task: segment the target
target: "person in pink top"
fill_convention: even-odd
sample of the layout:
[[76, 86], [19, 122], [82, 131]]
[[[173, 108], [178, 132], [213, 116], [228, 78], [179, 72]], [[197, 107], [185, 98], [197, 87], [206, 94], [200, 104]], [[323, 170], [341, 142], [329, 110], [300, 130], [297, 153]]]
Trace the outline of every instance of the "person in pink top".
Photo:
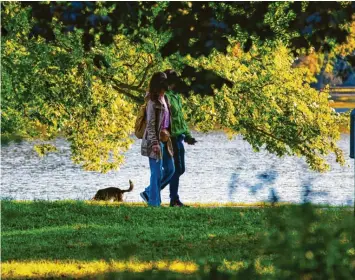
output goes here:
[[146, 114], [147, 122], [147, 126], [142, 139], [141, 150], [141, 154], [148, 157], [151, 174], [150, 181], [150, 185], [140, 194], [143, 200], [148, 203], [149, 206], [161, 206], [161, 198], [160, 193], [162, 184], [165, 184], [169, 182], [175, 171], [173, 156], [173, 150], [170, 139], [171, 123], [169, 103], [168, 99], [165, 96], [165, 91], [168, 89], [167, 78], [166, 74], [162, 72], [156, 72], [150, 81], [149, 92], [146, 97], [147, 105]]

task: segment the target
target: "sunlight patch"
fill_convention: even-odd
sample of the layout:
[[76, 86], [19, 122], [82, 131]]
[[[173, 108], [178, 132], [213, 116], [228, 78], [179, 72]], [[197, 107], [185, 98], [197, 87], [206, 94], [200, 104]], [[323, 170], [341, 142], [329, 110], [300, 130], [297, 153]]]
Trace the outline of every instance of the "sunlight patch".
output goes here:
[[11, 261], [2, 263], [2, 270], [1, 275], [3, 279], [39, 278], [48, 277], [81, 277], [100, 274], [110, 272], [121, 272], [125, 271], [136, 272], [143, 272], [147, 270], [162, 270], [180, 273], [184, 273], [188, 274], [196, 272], [198, 269], [198, 265], [192, 262], [172, 261], [143, 262], [135, 261], [113, 261], [107, 262], [103, 260], [97, 261], [52, 261], [41, 260], [37, 261], [31, 261], [25, 262]]

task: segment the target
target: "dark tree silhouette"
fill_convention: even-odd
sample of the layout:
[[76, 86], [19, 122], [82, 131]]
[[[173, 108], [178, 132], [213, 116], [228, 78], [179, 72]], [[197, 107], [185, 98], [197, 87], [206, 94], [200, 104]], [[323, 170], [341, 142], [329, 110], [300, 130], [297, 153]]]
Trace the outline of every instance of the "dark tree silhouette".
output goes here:
[[[113, 2], [96, 2], [78, 1], [62, 2], [52, 1], [47, 4], [39, 2], [22, 2], [22, 5], [32, 7], [32, 15], [38, 22], [33, 31], [31, 36], [43, 36], [48, 42], [56, 39], [50, 24], [55, 16], [63, 23], [63, 32], [71, 32], [74, 27], [84, 30], [82, 45], [86, 51], [90, 50], [95, 45], [94, 34], [99, 34], [101, 44], [112, 44], [114, 34], [123, 33], [131, 36], [132, 40], [140, 41], [146, 35], [140, 30], [152, 26], [158, 31], [162, 32], [167, 31], [171, 32], [171, 39], [158, 51], [165, 57], [178, 53], [195, 57], [203, 55], [209, 55], [213, 49], [225, 52], [228, 45], [228, 36], [236, 36], [237, 32], [246, 32], [249, 36], [242, 42], [244, 51], [249, 51], [255, 38], [261, 42], [275, 38], [275, 30], [265, 21], [265, 17], [270, 10], [271, 2], [169, 2], [165, 3], [153, 2], [129, 2], [125, 1]], [[313, 46], [317, 50], [327, 51], [332, 47], [325, 43], [326, 39], [339, 43], [344, 42], [348, 32], [342, 28], [343, 24], [352, 20], [355, 9], [355, 2], [294, 2], [290, 3], [285, 12], [296, 14], [285, 27], [288, 34], [298, 34], [289, 41], [292, 50]], [[205, 95], [213, 94], [213, 87], [219, 88], [226, 83], [230, 87], [230, 82], [211, 71], [186, 66], [182, 72], [182, 77], [195, 77], [191, 87], [195, 92]], [[98, 7], [107, 9], [106, 15], [94, 14]], [[188, 92], [187, 85], [183, 84], [180, 89], [184, 93]], [[354, 58], [349, 56], [349, 62], [354, 66]], [[3, 30], [2, 34], [7, 34]]]

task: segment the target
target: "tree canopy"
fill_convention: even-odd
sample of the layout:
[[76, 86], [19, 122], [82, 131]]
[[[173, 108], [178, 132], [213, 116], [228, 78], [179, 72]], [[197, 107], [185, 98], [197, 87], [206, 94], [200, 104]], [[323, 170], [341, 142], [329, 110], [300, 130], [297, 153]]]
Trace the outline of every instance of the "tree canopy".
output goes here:
[[[338, 162], [344, 163], [344, 157], [336, 142], [340, 139], [339, 125], [345, 122], [346, 118], [329, 107], [329, 95], [326, 88], [321, 93], [310, 86], [315, 80], [314, 73], [304, 63], [295, 67], [295, 55], [316, 53], [321, 57], [330, 56], [343, 46], [345, 60], [354, 54], [344, 47], [352, 42], [351, 23], [354, 7], [352, 2], [324, 2], [320, 7], [310, 2], [86, 2], [2, 2], [2, 45], [1, 49], [2, 81], [2, 138], [18, 135], [25, 138], [46, 140], [60, 136], [70, 140], [73, 160], [88, 170], [106, 171], [117, 168], [123, 161], [123, 154], [133, 141], [130, 137], [137, 109], [142, 100], [150, 78], [154, 72], [174, 68], [180, 73], [183, 81], [178, 89], [185, 94], [186, 116], [191, 125], [200, 130], [222, 129], [233, 134], [241, 134], [256, 151], [263, 147], [270, 152], [279, 155], [294, 155], [304, 157], [311, 168], [323, 172], [329, 167], [326, 160], [328, 154], [334, 153]], [[44, 152], [49, 146], [42, 146]]]
[[[343, 26], [352, 20], [355, 9], [354, 2], [271, 2], [267, 1], [257, 2], [192, 2], [185, 1], [150, 2], [138, 1], [98, 2], [76, 1], [62, 2], [52, 1], [48, 3], [34, 2], [22, 2], [22, 5], [31, 7], [31, 16], [38, 21], [31, 31], [31, 36], [41, 36], [52, 42], [56, 37], [52, 23], [58, 20], [62, 23], [62, 32], [70, 32], [75, 28], [83, 30], [82, 43], [84, 48], [87, 52], [95, 45], [97, 40], [106, 45], [113, 43], [113, 39], [116, 34], [129, 35], [130, 39], [140, 43], [151, 36], [150, 32], [151, 28], [158, 32], [165, 32], [169, 35], [166, 41], [160, 45], [158, 50], [163, 57], [170, 56], [178, 52], [181, 56], [190, 55], [195, 58], [204, 55], [208, 56], [214, 49], [226, 54], [230, 37], [239, 39], [245, 52], [249, 51], [255, 41], [264, 42], [280, 39], [289, 46], [294, 53], [298, 53], [302, 49], [313, 47], [317, 51], [323, 52], [332, 49], [336, 43], [343, 43], [349, 34], [349, 30]], [[213, 94], [212, 86], [230, 85], [229, 81], [202, 69], [191, 69], [186, 64], [181, 73], [182, 77], [190, 78], [192, 74], [196, 79], [191, 85], [195, 93], [205, 94]], [[179, 89], [186, 93], [189, 89], [185, 86]], [[354, 59], [350, 55], [347, 59], [352, 63]]]

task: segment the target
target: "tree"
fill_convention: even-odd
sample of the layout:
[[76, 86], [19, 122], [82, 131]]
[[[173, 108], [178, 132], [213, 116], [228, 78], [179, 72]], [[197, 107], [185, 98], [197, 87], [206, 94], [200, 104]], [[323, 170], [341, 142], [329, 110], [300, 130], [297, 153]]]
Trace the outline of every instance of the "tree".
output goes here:
[[[338, 126], [346, 119], [328, 106], [328, 93], [324, 90], [321, 94], [309, 86], [314, 79], [306, 67], [293, 68], [293, 48], [289, 45], [293, 37], [292, 33], [286, 32], [294, 17], [290, 11], [293, 4], [269, 3], [265, 6], [251, 3], [249, 12], [243, 16], [250, 20], [256, 17], [253, 13], [265, 15], [265, 26], [269, 26], [275, 36], [272, 41], [267, 35], [261, 38], [258, 33], [261, 27], [257, 27], [248, 51], [242, 39], [247, 35], [242, 29], [226, 33], [224, 25], [220, 28], [219, 18], [235, 12], [243, 15], [242, 6], [223, 3], [194, 4], [185, 3], [175, 4], [187, 6], [189, 16], [208, 4], [206, 18], [213, 16], [216, 20], [205, 28], [203, 22], [194, 36], [188, 35], [191, 41], [191, 51], [174, 53], [164, 57], [164, 50], [178, 31], [167, 27], [171, 23], [164, 23], [164, 27], [159, 32], [149, 24], [157, 24], [162, 10], [183, 21], [185, 12], [174, 9], [167, 3], [116, 3], [116, 7], [109, 3], [80, 4], [73, 2], [69, 3], [29, 4], [9, 2], [2, 3], [3, 27], [7, 34], [2, 33], [2, 134], [9, 136], [15, 133], [26, 138], [47, 140], [61, 135], [71, 142], [73, 160], [88, 170], [99, 170], [103, 172], [116, 168], [122, 163], [124, 151], [129, 148], [135, 113], [142, 99], [152, 73], [171, 67], [180, 72], [184, 80], [179, 88], [188, 94], [185, 99], [188, 120], [199, 129], [207, 130], [219, 127], [234, 133], [241, 133], [256, 151], [263, 147], [279, 156], [288, 155], [304, 156], [311, 168], [320, 171], [327, 170], [326, 156], [330, 153], [335, 153], [337, 162], [344, 163], [343, 152], [335, 145], [340, 136]], [[198, 47], [208, 39], [197, 40], [199, 34], [207, 32], [211, 29], [213, 40], [228, 40], [224, 48], [216, 47], [216, 43], [205, 53], [196, 53], [193, 49], [205, 51], [205, 47]], [[86, 9], [81, 19], [71, 17], [66, 7], [80, 11]], [[118, 13], [115, 25], [105, 17], [112, 13]], [[113, 35], [109, 42], [103, 40], [105, 34]], [[99, 15], [98, 23], [94, 24], [97, 19], [93, 14]], [[48, 12], [40, 14], [38, 9]], [[117, 12], [117, 5], [123, 9]], [[221, 28], [222, 37], [217, 34]], [[46, 9], [54, 5], [54, 10]]]
[[[104, 44], [111, 44], [115, 35], [120, 34], [129, 35], [132, 40], [142, 43], [150, 34], [147, 30], [153, 25], [157, 32], [168, 32], [170, 35], [167, 41], [158, 48], [164, 58], [176, 53], [184, 56], [188, 54], [195, 58], [203, 55], [207, 56], [215, 49], [225, 54], [229, 43], [229, 37], [238, 38], [243, 44], [243, 51], [249, 51], [253, 43], [260, 41], [265, 42], [274, 40], [280, 37], [287, 42], [293, 51], [297, 53], [302, 49], [308, 49], [313, 46], [317, 52], [332, 49], [332, 42], [340, 43], [344, 42], [349, 32], [343, 25], [352, 20], [355, 10], [355, 2], [290, 2], [286, 3], [278, 2], [182, 2], [123, 2], [59, 2], [53, 1], [48, 4], [37, 2], [21, 2], [25, 6], [30, 6], [32, 17], [38, 21], [31, 32], [45, 37], [47, 41], [55, 40], [56, 36], [50, 23], [57, 19], [63, 23], [63, 31], [67, 32], [76, 28], [83, 30], [82, 44], [87, 51], [95, 45], [96, 36]], [[195, 93], [213, 95], [212, 86], [230, 85], [229, 81], [215, 75], [202, 69], [198, 72], [194, 69], [187, 67], [181, 71], [182, 77], [189, 78], [192, 74], [196, 79], [191, 83]], [[187, 91], [185, 86], [181, 91]]]
[[292, 56], [287, 48], [280, 44], [276, 50], [256, 49], [238, 58], [234, 56], [232, 51], [226, 55], [216, 53], [209, 58], [204, 58], [193, 62], [198, 66], [213, 70], [233, 81], [233, 88], [224, 87], [213, 97], [207, 97], [191, 96], [188, 103], [192, 106], [190, 113], [196, 126], [206, 130], [218, 127], [226, 128], [235, 133], [240, 133], [251, 144], [255, 151], [259, 151], [261, 147], [279, 156], [288, 155], [304, 156], [310, 167], [319, 171], [325, 171], [329, 167], [324, 158], [330, 151], [335, 153], [338, 162], [344, 163], [343, 153], [335, 144], [340, 137], [339, 125], [347, 121], [344, 116], [335, 112], [329, 105], [328, 91], [319, 92], [309, 86], [314, 79], [309, 74], [309, 69], [304, 67], [294, 68]]
[[295, 65], [302, 66], [310, 68], [312, 73], [317, 76], [317, 83], [315, 84], [316, 88], [321, 89], [328, 84], [332, 86], [341, 85], [344, 83], [351, 83], [351, 75], [354, 75], [354, 67], [352, 67], [352, 61], [355, 57], [355, 16], [352, 21], [346, 24], [346, 28], [349, 30], [349, 35], [343, 43], [339, 44], [331, 43], [334, 45], [331, 51], [322, 53], [312, 48], [310, 52], [301, 54], [296, 61]]
[[[132, 86], [135, 80], [140, 80], [148, 74], [141, 70], [143, 66], [154, 72], [154, 68], [148, 61], [149, 55], [138, 47], [136, 48], [124, 37], [117, 37], [115, 43], [111, 48], [98, 47], [87, 54], [81, 46], [82, 31], [65, 34], [60, 33], [61, 24], [57, 24], [53, 29], [58, 39], [54, 42], [49, 43], [43, 38], [27, 37], [34, 24], [29, 15], [30, 9], [21, 7], [18, 3], [5, 3], [4, 8], [4, 19], [3, 24], [11, 31], [3, 40], [1, 52], [2, 60], [2, 134], [3, 138], [9, 137], [14, 134], [29, 139], [39, 139], [48, 140], [58, 136], [64, 137], [70, 141], [72, 152], [72, 159], [88, 170], [99, 170], [104, 172], [117, 167], [123, 162], [123, 152], [127, 150], [132, 140], [128, 137], [132, 131], [134, 119], [134, 104], [130, 100], [136, 98], [125, 89]], [[110, 61], [114, 74], [102, 69], [101, 61], [97, 66], [97, 58], [104, 52]], [[144, 85], [140, 81], [135, 90], [142, 92], [147, 82], [143, 79]], [[107, 82], [107, 74], [111, 75]]]

